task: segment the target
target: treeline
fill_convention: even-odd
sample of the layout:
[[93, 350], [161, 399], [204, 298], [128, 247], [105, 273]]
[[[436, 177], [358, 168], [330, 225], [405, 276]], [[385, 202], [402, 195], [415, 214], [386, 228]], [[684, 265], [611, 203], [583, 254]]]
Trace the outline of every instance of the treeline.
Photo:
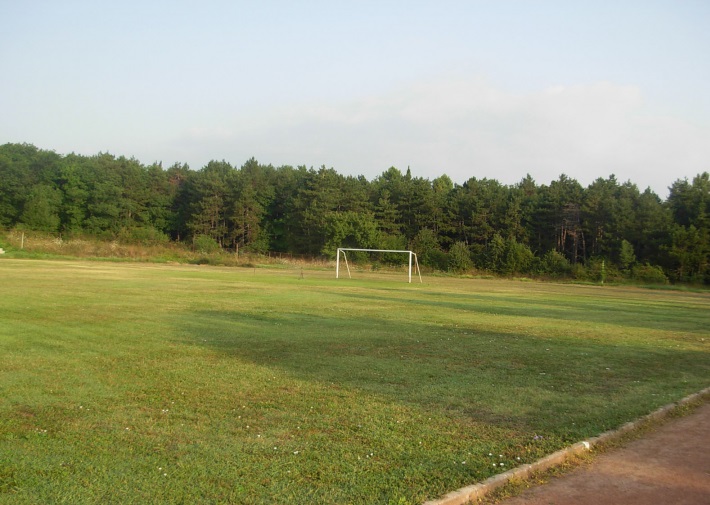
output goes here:
[[251, 158], [238, 168], [224, 161], [212, 161], [196, 172], [183, 163], [164, 168], [160, 164], [144, 165], [134, 159], [102, 153], [94, 156], [61, 155], [26, 144], [0, 145], [0, 227], [7, 229], [20, 227], [70, 236], [80, 234], [145, 243], [176, 241], [253, 252], [279, 251], [293, 254], [334, 257], [337, 247], [414, 249], [423, 264], [438, 270], [464, 271], [475, 268], [505, 275], [532, 274], [602, 278], [606, 275], [626, 276], [652, 282], [674, 281], [710, 284], [710, 180], [707, 172], [688, 180], [676, 180], [665, 202], [649, 189], [642, 192], [631, 182], [620, 183], [614, 176], [598, 179], [586, 188], [564, 174], [548, 185], [538, 185], [529, 175], [510, 187], [493, 180], [472, 178], [459, 186], [445, 175], [429, 181], [391, 167], [370, 182], [364, 177], [343, 176], [332, 169], [263, 165]]

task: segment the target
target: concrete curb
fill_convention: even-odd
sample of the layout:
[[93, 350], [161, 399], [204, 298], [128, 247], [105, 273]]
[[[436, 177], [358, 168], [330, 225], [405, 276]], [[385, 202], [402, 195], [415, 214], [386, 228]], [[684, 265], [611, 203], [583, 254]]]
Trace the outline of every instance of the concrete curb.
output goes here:
[[710, 387], [676, 401], [634, 421], [627, 423], [616, 429], [605, 432], [596, 437], [580, 442], [543, 458], [531, 464], [523, 465], [491, 477], [480, 483], [474, 484], [449, 493], [443, 497], [425, 502], [424, 505], [465, 505], [483, 497], [514, 479], [523, 480], [529, 478], [532, 473], [544, 471], [562, 464], [571, 457], [588, 451], [595, 446], [613, 441], [651, 421], [661, 420], [669, 416], [673, 411], [687, 404], [710, 396]]

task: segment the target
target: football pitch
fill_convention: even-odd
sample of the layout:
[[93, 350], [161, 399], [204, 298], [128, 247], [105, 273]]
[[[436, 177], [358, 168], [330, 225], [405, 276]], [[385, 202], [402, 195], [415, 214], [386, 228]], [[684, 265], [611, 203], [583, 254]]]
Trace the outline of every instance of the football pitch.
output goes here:
[[213, 267], [100, 262], [0, 260], [0, 504], [61, 503], [162, 503], [415, 504], [478, 481], [630, 421], [710, 385], [710, 294], [706, 293], [427, 276], [422, 284], [406, 284], [406, 274], [364, 274], [355, 279], [335, 279], [335, 271]]

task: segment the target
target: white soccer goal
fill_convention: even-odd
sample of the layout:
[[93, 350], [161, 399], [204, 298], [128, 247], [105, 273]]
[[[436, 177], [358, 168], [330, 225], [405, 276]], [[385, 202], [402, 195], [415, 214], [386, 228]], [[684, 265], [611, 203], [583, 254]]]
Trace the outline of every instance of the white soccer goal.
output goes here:
[[352, 278], [351, 275], [347, 259], [346, 251], [367, 252], [392, 253], [403, 253], [409, 255], [408, 272], [408, 282], [412, 283], [412, 266], [414, 265], [419, 276], [420, 283], [423, 283], [418, 263], [417, 256], [414, 252], [407, 250], [388, 250], [370, 249], [348, 248], [337, 248], [336, 271], [336, 278], [339, 278], [341, 253], [344, 259], [349, 278]]

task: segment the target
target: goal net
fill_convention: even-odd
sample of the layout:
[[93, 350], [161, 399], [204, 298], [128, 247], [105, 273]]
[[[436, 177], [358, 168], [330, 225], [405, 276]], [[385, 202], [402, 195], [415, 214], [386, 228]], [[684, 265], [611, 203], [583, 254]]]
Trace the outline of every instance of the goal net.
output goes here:
[[346, 252], [358, 252], [381, 253], [400, 253], [408, 255], [408, 282], [412, 283], [412, 269], [414, 268], [419, 277], [420, 283], [423, 283], [418, 263], [417, 256], [414, 252], [407, 250], [392, 250], [370, 249], [348, 248], [337, 248], [336, 269], [336, 278], [339, 278], [340, 274], [340, 268], [341, 256], [342, 256], [349, 278], [352, 278], [349, 266]]

